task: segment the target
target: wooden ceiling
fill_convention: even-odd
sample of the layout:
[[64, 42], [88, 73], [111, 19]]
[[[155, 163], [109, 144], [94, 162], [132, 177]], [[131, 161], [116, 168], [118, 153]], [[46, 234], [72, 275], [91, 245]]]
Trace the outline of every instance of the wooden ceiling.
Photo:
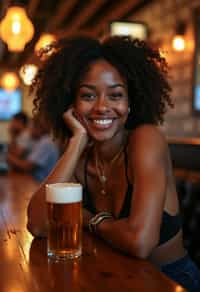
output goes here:
[[34, 45], [42, 32], [47, 32], [54, 33], [59, 37], [67, 36], [82, 31], [87, 32], [94, 36], [102, 36], [109, 29], [109, 22], [116, 20], [127, 20], [138, 10], [153, 1], [147, 0], [0, 0], [0, 19], [2, 19], [5, 14], [6, 10], [9, 5], [19, 4], [24, 6], [35, 27], [35, 34], [33, 40], [27, 45], [22, 53], [14, 53], [8, 52], [6, 45], [0, 40], [0, 63], [1, 67], [18, 67], [25, 62], [25, 61], [33, 52]]

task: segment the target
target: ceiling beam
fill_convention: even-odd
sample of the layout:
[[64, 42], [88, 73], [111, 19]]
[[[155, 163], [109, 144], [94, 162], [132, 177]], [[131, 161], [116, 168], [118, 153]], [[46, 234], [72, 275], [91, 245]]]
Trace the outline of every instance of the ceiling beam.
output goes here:
[[[113, 20], [118, 20], [123, 17], [131, 10], [135, 8], [141, 1], [142, 0], [127, 0], [122, 3], [123, 2], [116, 2], [117, 4], [112, 8], [114, 9], [108, 9], [100, 19], [96, 23], [93, 27], [89, 28], [87, 28], [87, 32], [92, 35], [94, 36], [98, 36], [102, 31], [105, 31], [108, 26], [109, 22]], [[84, 8], [73, 20], [73, 21], [64, 28], [61, 29], [63, 30], [57, 30], [55, 34], [59, 37], [64, 37], [73, 34], [77, 30], [81, 28], [98, 9], [102, 6], [105, 1], [106, 0], [96, 0], [91, 3]]]
[[28, 15], [32, 18], [33, 18], [37, 10], [38, 4], [39, 6], [40, 1], [43, 1], [41, 0], [31, 0], [28, 5], [27, 9]]
[[[92, 1], [86, 6], [82, 9], [80, 13], [76, 15], [68, 26], [70, 27], [70, 30], [74, 31], [78, 28], [82, 26], [91, 16], [95, 14], [98, 9], [107, 1], [105, 0], [95, 0], [97, 1]], [[69, 28], [68, 29], [69, 31]]]
[[94, 27], [91, 29], [91, 33], [95, 35], [99, 35], [102, 31], [105, 31], [108, 26], [109, 22], [113, 21], [114, 20], [118, 20], [128, 13], [131, 10], [138, 5], [141, 1], [139, 0], [127, 0], [120, 4], [119, 5], [120, 1], [113, 9], [106, 11], [103, 17], [101, 17], [100, 21], [96, 23]]
[[68, 0], [64, 1], [61, 1], [58, 7], [57, 11], [56, 11], [54, 16], [52, 16], [45, 29], [49, 31], [54, 30], [59, 27], [59, 26], [63, 21], [65, 19], [68, 17], [75, 5], [77, 1], [78, 0]]

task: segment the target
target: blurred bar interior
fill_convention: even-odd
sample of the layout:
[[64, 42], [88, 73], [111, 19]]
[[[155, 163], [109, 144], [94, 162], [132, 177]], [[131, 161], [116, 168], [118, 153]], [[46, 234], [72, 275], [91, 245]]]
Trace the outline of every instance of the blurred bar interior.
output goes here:
[[[138, 0], [117, 1], [113, 0], [84, 1], [76, 0], [67, 1], [63, 0], [1, 0], [0, 5], [0, 78], [1, 82], [0, 97], [0, 120], [1, 142], [7, 142], [7, 117], [5, 113], [9, 111], [7, 101], [16, 100], [17, 96], [10, 98], [3, 96], [2, 90], [6, 87], [10, 92], [18, 87], [18, 98], [15, 111], [21, 108], [31, 115], [32, 109], [32, 97], [28, 95], [28, 87], [41, 62], [37, 54], [39, 48], [58, 38], [66, 36], [82, 31], [87, 32], [95, 36], [104, 37], [112, 32], [110, 28], [114, 29], [125, 21], [128, 26], [121, 28], [120, 33], [131, 33], [135, 36], [141, 36], [160, 49], [170, 66], [170, 82], [173, 90], [172, 95], [176, 107], [168, 112], [163, 129], [167, 136], [174, 137], [198, 137], [200, 133], [200, 122], [198, 116], [200, 109], [200, 92], [199, 53], [198, 23], [200, 19], [199, 13], [200, 1], [196, 0], [169, 0], [165, 1], [155, 0], [150, 1]], [[22, 14], [19, 22], [15, 18], [13, 24], [7, 19], [9, 15], [8, 11]], [[4, 74], [8, 72], [15, 73], [6, 84]], [[15, 7], [18, 11], [14, 12]], [[9, 83], [8, 87], [4, 85]], [[134, 27], [130, 28], [133, 23]]]
[[[194, 254], [195, 258], [200, 262], [200, 256], [198, 232], [194, 235], [200, 220], [195, 219], [196, 226], [192, 223], [195, 215], [200, 217], [200, 206], [196, 206], [196, 195], [200, 190], [200, 138], [200, 121], [199, 117], [200, 111], [200, 0], [128, 0], [124, 1], [108, 0], [83, 1], [79, 0], [23, 0], [19, 1], [1, 0], [0, 5], [0, 123], [0, 143], [6, 143], [8, 139], [7, 134], [8, 123], [12, 113], [22, 109], [31, 116], [33, 96], [28, 96], [28, 90], [32, 79], [42, 61], [37, 53], [40, 48], [54, 40], [65, 36], [69, 36], [80, 31], [102, 38], [110, 34], [112, 29], [116, 27], [114, 21], [118, 22], [117, 26], [123, 22], [129, 25], [122, 28], [121, 33], [131, 33], [138, 38], [138, 32], [154, 46], [160, 49], [163, 56], [167, 59], [170, 70], [170, 83], [172, 87], [172, 95], [175, 107], [166, 114], [166, 121], [162, 127], [168, 138], [176, 175], [178, 189], [182, 195], [181, 202], [186, 214], [185, 223], [186, 237], [191, 238], [187, 244]], [[13, 24], [7, 23], [5, 16], [9, 17], [8, 8], [18, 7], [18, 11], [22, 12], [23, 22], [16, 17]], [[188, 200], [189, 196], [193, 196], [193, 199]], [[194, 212], [194, 205], [197, 210]], [[135, 25], [132, 29], [131, 24]]]

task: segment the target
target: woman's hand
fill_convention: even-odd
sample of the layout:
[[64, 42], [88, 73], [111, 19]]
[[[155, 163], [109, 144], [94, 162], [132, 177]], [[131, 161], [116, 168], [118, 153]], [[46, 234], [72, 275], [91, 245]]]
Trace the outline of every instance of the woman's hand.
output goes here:
[[64, 111], [63, 117], [64, 121], [67, 126], [72, 132], [74, 137], [79, 137], [81, 140], [84, 147], [86, 146], [89, 140], [89, 137], [86, 128], [84, 127], [84, 123], [81, 118], [78, 114], [74, 109], [73, 107], [72, 107], [65, 112]]

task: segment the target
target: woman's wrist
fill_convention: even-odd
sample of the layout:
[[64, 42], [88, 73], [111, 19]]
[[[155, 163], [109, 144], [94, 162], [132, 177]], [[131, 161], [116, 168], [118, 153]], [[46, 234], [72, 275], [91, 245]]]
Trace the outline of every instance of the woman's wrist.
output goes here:
[[84, 138], [80, 135], [76, 134], [70, 138], [68, 143], [67, 143], [65, 151], [63, 153], [64, 158], [67, 154], [67, 157], [70, 153], [70, 157], [75, 156], [73, 155], [80, 157], [80, 156], [84, 150], [87, 144], [86, 143]]
[[87, 145], [89, 138], [88, 140], [88, 136], [87, 133], [84, 133], [80, 132], [78, 133], [77, 133], [73, 136], [72, 137], [70, 140], [70, 143], [75, 144], [75, 148], [76, 147], [78, 146], [80, 151], [82, 152], [85, 148]]
[[111, 213], [107, 212], [102, 212], [98, 213], [90, 219], [88, 225], [89, 231], [93, 233], [97, 233], [97, 228], [99, 225], [101, 223], [106, 220], [110, 220], [114, 219], [113, 215]]

